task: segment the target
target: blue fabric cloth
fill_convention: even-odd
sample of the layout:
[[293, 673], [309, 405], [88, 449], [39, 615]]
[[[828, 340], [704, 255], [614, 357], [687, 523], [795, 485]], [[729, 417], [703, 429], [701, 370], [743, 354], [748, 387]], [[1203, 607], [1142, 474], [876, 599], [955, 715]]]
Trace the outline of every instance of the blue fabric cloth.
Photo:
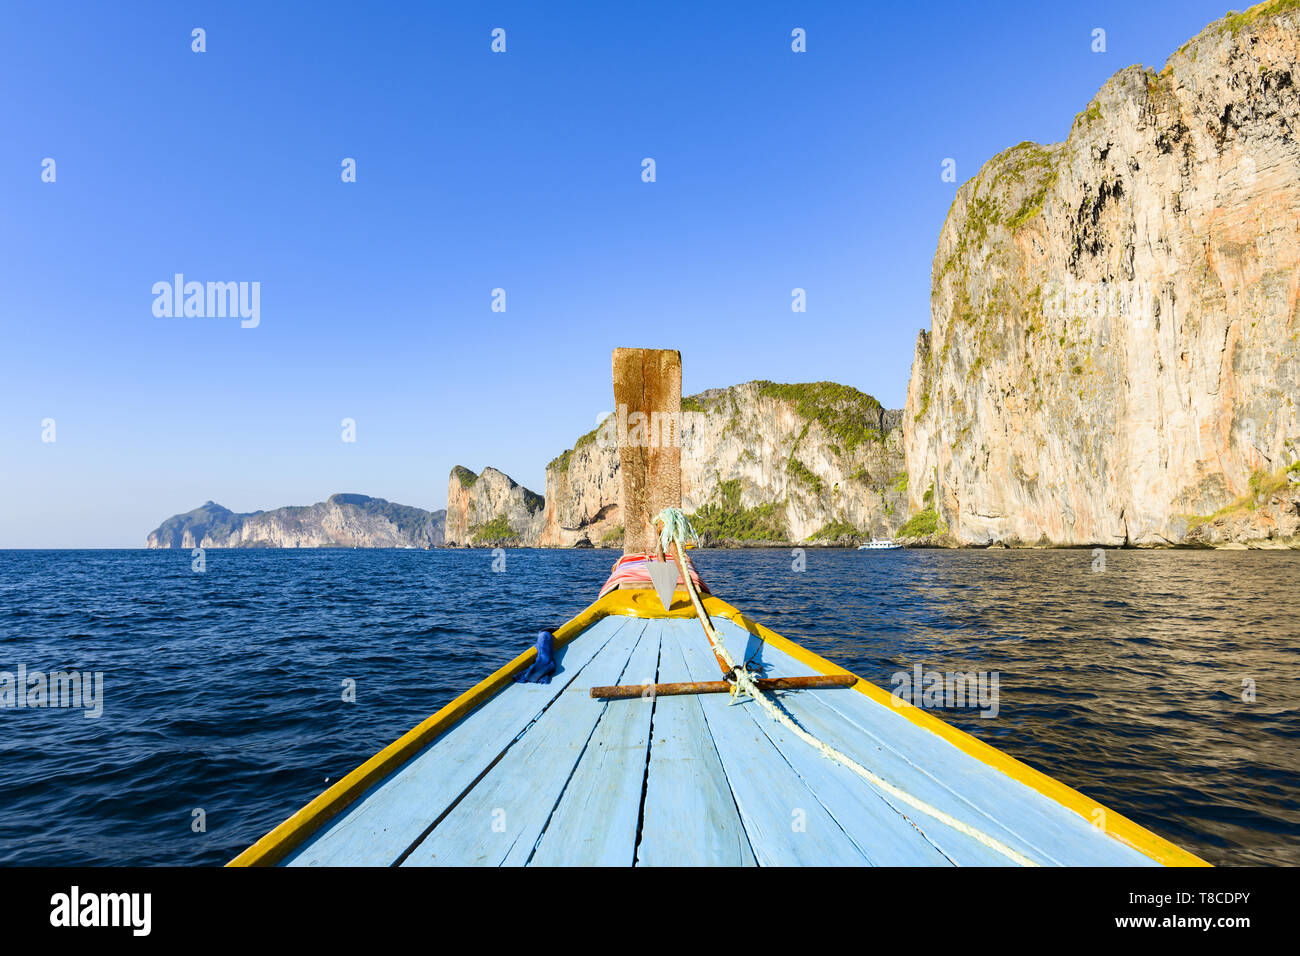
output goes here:
[[550, 631], [543, 630], [538, 632], [536, 645], [537, 657], [533, 664], [522, 674], [516, 679], [520, 682], [549, 684], [556, 668], [554, 657], [554, 636]]

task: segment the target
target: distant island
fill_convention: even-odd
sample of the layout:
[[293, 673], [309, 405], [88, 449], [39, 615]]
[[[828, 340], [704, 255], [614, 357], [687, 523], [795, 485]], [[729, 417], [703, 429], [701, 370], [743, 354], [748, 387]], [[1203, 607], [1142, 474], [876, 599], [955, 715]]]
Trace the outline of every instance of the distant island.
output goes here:
[[147, 548], [305, 548], [328, 547], [388, 548], [429, 548], [443, 545], [446, 511], [442, 510], [432, 512], [359, 494], [335, 494], [325, 501], [306, 506], [292, 506], [240, 514], [210, 501], [188, 513], [171, 516], [147, 536]]

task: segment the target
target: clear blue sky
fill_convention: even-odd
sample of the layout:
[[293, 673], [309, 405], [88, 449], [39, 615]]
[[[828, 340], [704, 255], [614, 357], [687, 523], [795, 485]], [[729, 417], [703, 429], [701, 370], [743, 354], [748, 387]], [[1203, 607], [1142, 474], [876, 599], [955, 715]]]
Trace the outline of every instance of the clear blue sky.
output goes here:
[[[710, 4], [8, 3], [0, 52], [0, 547], [137, 547], [163, 518], [213, 499], [238, 511], [308, 503], [347, 490], [428, 508], [443, 507], [450, 466], [497, 467], [542, 493], [545, 465], [611, 405], [610, 349], [622, 345], [681, 348], [686, 392], [753, 379], [842, 381], [901, 406], [918, 328], [928, 327], [930, 258], [957, 185], [940, 181], [942, 159], [954, 157], [960, 183], [997, 151], [1024, 140], [1058, 141], [1107, 76], [1133, 62], [1154, 66], [1226, 8], [1201, 0], [1145, 3]], [[236, 319], [154, 317], [152, 286], [179, 271], [189, 280], [261, 282], [260, 327], [244, 330]], [[807, 314], [790, 312], [791, 288], [807, 289]], [[340, 182], [342, 158], [356, 158], [357, 183]], [[507, 53], [490, 52], [492, 28], [506, 29]], [[790, 51], [792, 28], [807, 30], [807, 53]], [[657, 160], [657, 183], [641, 182], [642, 158]], [[192, 28], [206, 29], [207, 53], [191, 52]], [[341, 442], [341, 419], [356, 419], [357, 442]], [[1090, 51], [1094, 27], [1107, 30], [1105, 54]], [[56, 182], [41, 182], [43, 158], [56, 160]], [[489, 309], [496, 287], [506, 289], [506, 313]], [[40, 441], [44, 418], [55, 419], [55, 443]]]

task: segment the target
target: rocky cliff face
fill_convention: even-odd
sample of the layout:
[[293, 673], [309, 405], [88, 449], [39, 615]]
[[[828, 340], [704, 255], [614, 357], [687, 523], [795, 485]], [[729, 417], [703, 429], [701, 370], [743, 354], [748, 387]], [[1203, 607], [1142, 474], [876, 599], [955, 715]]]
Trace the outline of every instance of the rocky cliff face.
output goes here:
[[445, 539], [446, 545], [456, 547], [514, 545], [535, 546], [540, 536], [544, 519], [542, 497], [515, 482], [501, 471], [488, 467], [479, 475], [460, 465], [453, 468], [449, 479]]
[[1251, 492], [1212, 515], [1204, 518], [1193, 518], [1185, 540], [1187, 544], [1213, 547], [1263, 549], [1295, 548], [1300, 546], [1300, 475], [1292, 471], [1290, 483], [1283, 483], [1280, 476], [1266, 476], [1253, 482]]
[[305, 548], [316, 547], [425, 548], [443, 544], [444, 511], [431, 512], [362, 495], [335, 494], [326, 501], [312, 505], [238, 514], [210, 501], [191, 512], [169, 518], [147, 537], [147, 548], [223, 548], [248, 547]]
[[547, 468], [544, 524], [538, 544], [543, 547], [569, 547], [580, 545], [622, 547], [621, 485], [619, 459], [616, 447], [597, 440], [594, 431], [579, 439], [575, 446], [551, 462]]
[[[893, 534], [904, 518], [906, 486], [899, 412], [885, 411], [874, 399], [852, 388], [831, 383], [793, 385], [755, 382], [706, 392], [683, 399], [682, 443], [683, 507], [711, 541], [737, 543], [827, 541]], [[547, 466], [545, 523], [538, 541], [544, 546], [621, 545], [621, 537], [613, 533], [622, 526], [618, 456], [610, 437], [597, 428]]]
[[932, 272], [932, 329], [918, 339], [904, 419], [910, 509], [956, 543], [1156, 545], [1207, 540], [1213, 533], [1255, 535], [1270, 522], [1205, 520], [1221, 509], [1243, 513], [1272, 506], [1251, 489], [1276, 482], [1295, 454], [1300, 386], [1300, 3], [1276, 0], [1213, 24], [1173, 55], [1159, 73], [1133, 66], [1117, 73], [1077, 117], [1064, 144], [1022, 144], [995, 157], [959, 191], [941, 232]]

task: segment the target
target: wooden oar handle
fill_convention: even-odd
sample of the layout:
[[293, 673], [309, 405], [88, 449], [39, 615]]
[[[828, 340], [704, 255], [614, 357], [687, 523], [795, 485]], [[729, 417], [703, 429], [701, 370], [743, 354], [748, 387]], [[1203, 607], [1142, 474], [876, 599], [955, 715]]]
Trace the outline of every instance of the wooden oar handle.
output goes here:
[[[681, 682], [643, 685], [624, 685], [592, 687], [589, 695], [596, 699], [626, 699], [642, 697], [671, 696], [710, 693], [728, 693], [732, 686], [725, 680], [700, 682]], [[858, 681], [854, 675], [816, 675], [810, 676], [771, 678], [759, 678], [755, 682], [759, 689], [765, 691], [851, 687]]]

